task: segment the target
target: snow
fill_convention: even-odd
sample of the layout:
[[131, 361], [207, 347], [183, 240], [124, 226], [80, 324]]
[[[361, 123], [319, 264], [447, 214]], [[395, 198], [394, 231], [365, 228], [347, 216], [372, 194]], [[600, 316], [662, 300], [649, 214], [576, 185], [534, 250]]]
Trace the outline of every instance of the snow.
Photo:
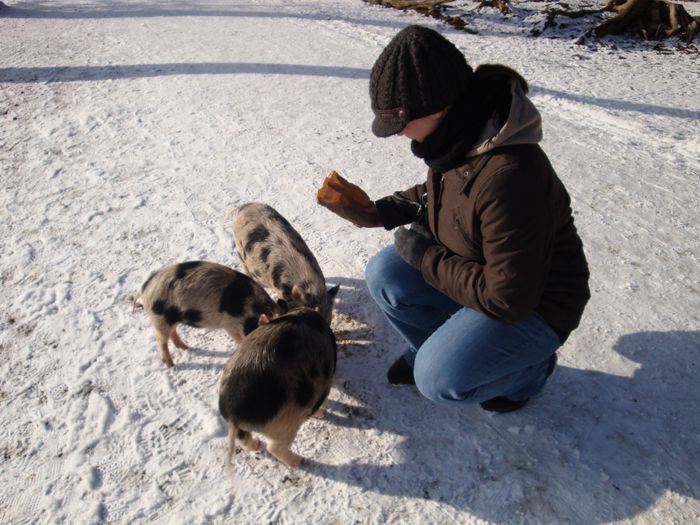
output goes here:
[[[697, 205], [700, 194], [700, 104], [698, 55], [679, 51], [665, 54], [623, 38], [576, 46], [573, 25], [532, 39], [519, 20], [537, 21], [544, 2], [518, 2], [512, 18], [487, 9], [469, 19], [479, 35], [452, 30], [429, 18], [349, 0], [160, 1], [10, 1], [0, 12], [0, 205], [3, 303], [0, 320], [0, 523], [638, 523], [696, 523], [700, 521], [700, 435], [698, 379], [700, 344], [700, 248]], [[394, 34], [410, 22], [437, 28], [462, 49], [472, 65], [503, 62], [525, 75], [544, 122], [544, 148], [570, 192], [591, 269], [592, 297], [581, 325], [560, 351], [560, 364], [544, 391], [519, 412], [496, 416], [473, 406], [446, 408], [431, 404], [410, 387], [390, 387], [384, 378], [387, 367], [405, 347], [380, 315], [363, 285], [367, 259], [392, 240], [390, 232], [356, 229], [315, 204], [315, 191], [332, 168], [377, 198], [421, 181], [426, 171], [403, 138], [377, 139], [371, 134], [367, 76], [372, 63]], [[224, 333], [181, 328], [190, 351], [172, 350], [176, 367], [167, 370], [159, 359], [154, 335], [144, 312], [131, 313], [132, 295], [151, 271], [172, 262], [203, 258], [237, 267], [230, 217], [231, 208], [248, 201], [268, 202], [288, 218], [312, 248], [330, 284], [342, 284], [333, 325], [340, 344], [338, 371], [326, 418], [307, 421], [296, 438], [294, 450], [310, 459], [301, 469], [289, 469], [266, 453], [240, 453], [226, 466], [226, 427], [217, 410], [218, 380], [233, 344]]]

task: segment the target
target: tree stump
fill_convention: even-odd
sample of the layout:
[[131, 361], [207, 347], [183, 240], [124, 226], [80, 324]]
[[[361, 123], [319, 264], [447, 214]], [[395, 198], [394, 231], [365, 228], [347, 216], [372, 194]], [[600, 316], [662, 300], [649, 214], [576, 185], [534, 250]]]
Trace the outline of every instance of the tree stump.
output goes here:
[[382, 5], [399, 9], [430, 10], [442, 4], [454, 1], [452, 0], [365, 0], [367, 3], [375, 5]]
[[596, 36], [601, 37], [609, 35], [636, 34], [645, 39], [660, 39], [675, 36], [685, 39], [687, 43], [691, 43], [700, 30], [700, 20], [691, 16], [682, 5], [661, 0], [610, 0], [605, 6], [599, 9], [586, 9], [575, 11], [553, 8], [546, 9], [547, 17], [543, 30], [552, 25], [556, 16], [563, 16], [574, 18], [605, 12], [614, 12], [615, 16], [603, 21], [594, 28], [593, 32]]
[[510, 6], [510, 2], [507, 0], [482, 0], [477, 8], [478, 10], [482, 7], [492, 7], [499, 10], [502, 14], [507, 15], [512, 14], [512, 10]]
[[635, 33], [646, 39], [655, 39], [679, 36], [690, 43], [700, 30], [700, 22], [689, 14], [682, 5], [659, 0], [610, 0], [603, 10], [615, 12], [616, 16], [602, 22], [593, 30], [597, 36], [616, 35], [628, 33]]

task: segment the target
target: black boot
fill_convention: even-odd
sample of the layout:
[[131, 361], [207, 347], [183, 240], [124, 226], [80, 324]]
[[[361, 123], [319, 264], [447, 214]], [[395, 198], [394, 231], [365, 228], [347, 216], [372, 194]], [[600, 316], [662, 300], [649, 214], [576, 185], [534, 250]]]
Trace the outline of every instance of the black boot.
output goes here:
[[[526, 405], [529, 399], [521, 400], [512, 400], [505, 396], [499, 396], [480, 403], [480, 406], [485, 410], [500, 413], [505, 413], [515, 411]], [[546, 376], [547, 379], [553, 372], [557, 363], [557, 356], [555, 352], [550, 359], [549, 365]]]
[[403, 356], [401, 356], [392, 364], [387, 373], [387, 378], [390, 384], [399, 385], [415, 385], [415, 380], [413, 374], [413, 369]]
[[480, 406], [485, 410], [500, 413], [505, 413], [515, 411], [523, 407], [530, 399], [520, 400], [512, 400], [505, 396], [498, 396], [480, 403]]

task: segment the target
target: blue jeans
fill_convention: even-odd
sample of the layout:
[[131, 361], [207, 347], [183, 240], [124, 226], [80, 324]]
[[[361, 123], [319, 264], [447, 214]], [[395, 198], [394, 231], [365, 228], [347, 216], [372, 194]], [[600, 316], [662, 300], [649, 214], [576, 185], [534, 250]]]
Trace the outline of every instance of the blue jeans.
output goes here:
[[561, 343], [556, 333], [538, 313], [532, 313], [527, 319], [512, 323], [499, 321], [457, 303], [425, 282], [420, 272], [406, 263], [391, 244], [370, 260], [366, 269], [366, 281], [370, 293], [391, 324], [408, 343], [410, 348], [403, 357], [413, 366], [416, 386], [423, 395], [433, 401], [444, 404], [481, 402], [500, 395], [515, 400], [524, 400], [539, 392], [546, 382], [548, 369], [554, 354]]

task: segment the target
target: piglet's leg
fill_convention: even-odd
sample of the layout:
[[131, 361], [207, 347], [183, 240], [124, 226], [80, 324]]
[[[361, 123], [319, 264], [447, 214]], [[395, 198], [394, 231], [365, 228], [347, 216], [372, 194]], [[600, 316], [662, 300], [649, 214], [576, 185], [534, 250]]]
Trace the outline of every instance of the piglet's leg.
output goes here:
[[268, 451], [274, 456], [291, 467], [296, 467], [303, 463], [304, 459], [303, 457], [291, 451], [291, 446], [293, 441], [283, 441], [285, 442], [271, 440], [268, 445]]
[[156, 331], [160, 354], [160, 358], [167, 367], [173, 367], [174, 365], [172, 358], [169, 351], [168, 344], [168, 336], [160, 331]]
[[308, 414], [298, 410], [290, 410], [285, 414], [281, 414], [265, 427], [262, 432], [268, 439], [267, 450], [274, 456], [291, 467], [295, 467], [301, 464], [304, 460], [303, 456], [298, 455], [291, 451], [291, 447], [298, 431]]
[[182, 341], [177, 332], [174, 326], [170, 335], [170, 338], [173, 342], [177, 348], [185, 350], [189, 347]]
[[325, 414], [326, 408], [327, 399], [330, 392], [330, 386], [325, 391], [322, 397], [317, 401], [316, 406], [312, 410], [312, 416], [316, 418], [323, 418]]
[[313, 417], [318, 418], [323, 418], [326, 410], [325, 401], [319, 407], [312, 415]]
[[269, 439], [267, 448], [269, 452], [283, 462], [292, 467], [296, 467], [304, 461], [303, 457], [291, 451], [292, 444], [304, 418], [283, 418], [274, 422], [272, 426], [266, 429], [266, 434]]
[[226, 331], [228, 334], [237, 344], [240, 343], [243, 337], [241, 333], [241, 332], [236, 329], [232, 328], [226, 328]]
[[228, 421], [228, 461], [230, 465], [235, 449], [235, 443], [237, 439], [241, 442], [241, 447], [245, 450], [254, 452], [260, 450], [260, 440], [253, 438], [250, 432], [236, 428], [232, 421]]
[[245, 451], [255, 452], [260, 450], [260, 441], [252, 436], [250, 432], [238, 429], [237, 438], [241, 441], [241, 446]]

